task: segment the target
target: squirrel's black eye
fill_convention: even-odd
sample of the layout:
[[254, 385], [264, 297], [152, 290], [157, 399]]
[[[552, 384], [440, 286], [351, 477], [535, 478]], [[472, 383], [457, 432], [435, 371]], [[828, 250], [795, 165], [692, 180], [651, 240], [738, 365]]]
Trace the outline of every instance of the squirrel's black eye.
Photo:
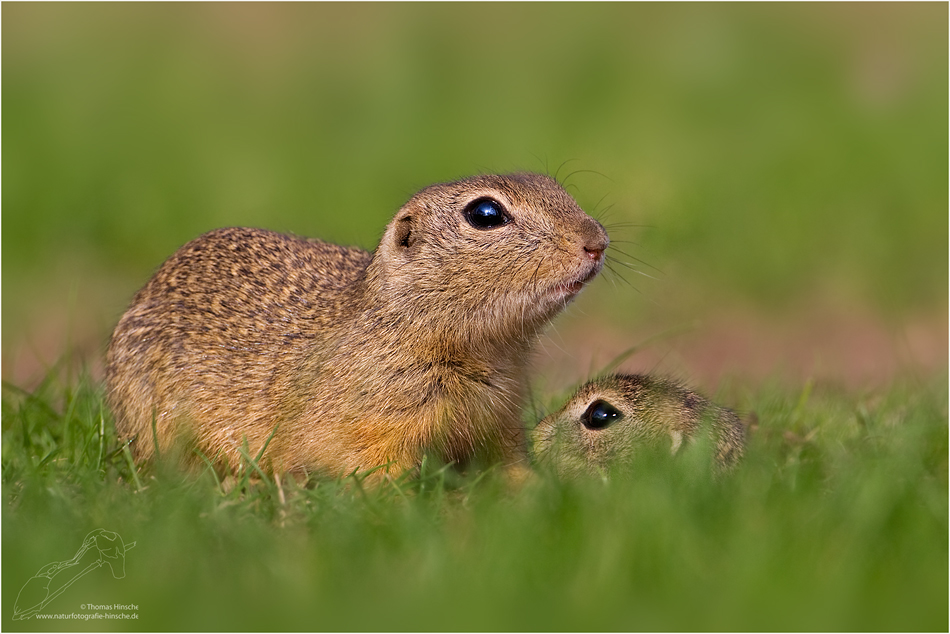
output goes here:
[[510, 218], [499, 203], [491, 199], [484, 198], [474, 201], [467, 206], [464, 212], [465, 217], [469, 224], [478, 229], [493, 229], [504, 225], [510, 222]]
[[585, 427], [589, 429], [602, 429], [623, 418], [622, 413], [605, 401], [598, 400], [591, 404], [582, 416], [582, 421]]

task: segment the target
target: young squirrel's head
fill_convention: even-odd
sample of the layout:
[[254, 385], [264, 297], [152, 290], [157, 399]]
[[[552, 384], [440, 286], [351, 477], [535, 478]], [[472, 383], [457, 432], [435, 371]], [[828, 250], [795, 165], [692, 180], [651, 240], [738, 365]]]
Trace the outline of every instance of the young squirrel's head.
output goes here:
[[723, 467], [733, 463], [741, 455], [744, 430], [735, 413], [712, 403], [702, 396], [671, 380], [643, 375], [614, 375], [590, 382], [580, 388], [560, 410], [542, 420], [532, 432], [533, 450], [537, 462], [546, 465], [562, 475], [608, 471], [632, 463], [637, 453], [647, 446], [668, 446], [674, 454], [678, 451], [684, 440], [691, 439], [707, 418], [716, 448], [716, 459]]

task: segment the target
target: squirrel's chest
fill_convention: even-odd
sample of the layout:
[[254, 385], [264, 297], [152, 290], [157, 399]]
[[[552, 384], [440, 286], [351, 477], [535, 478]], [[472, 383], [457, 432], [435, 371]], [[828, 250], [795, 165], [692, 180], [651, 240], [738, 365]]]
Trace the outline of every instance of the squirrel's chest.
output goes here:
[[520, 423], [519, 413], [524, 390], [522, 385], [513, 377], [495, 372], [479, 371], [462, 372], [452, 370], [432, 373], [427, 379], [418, 401], [420, 413], [425, 412], [419, 419], [431, 444], [442, 446], [450, 453], [460, 451], [464, 453], [478, 446], [491, 445], [497, 438], [503, 429]]

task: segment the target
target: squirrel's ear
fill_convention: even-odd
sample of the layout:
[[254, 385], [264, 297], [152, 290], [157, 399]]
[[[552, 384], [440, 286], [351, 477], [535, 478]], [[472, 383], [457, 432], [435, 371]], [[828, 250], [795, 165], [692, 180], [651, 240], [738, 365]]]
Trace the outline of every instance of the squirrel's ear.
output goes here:
[[423, 211], [411, 201], [401, 208], [387, 226], [379, 244], [379, 252], [383, 258], [401, 258], [407, 255], [410, 251], [419, 241], [418, 223]]
[[411, 213], [405, 213], [400, 215], [393, 221], [392, 232], [392, 242], [394, 247], [398, 250], [407, 249], [412, 246], [415, 240], [413, 228], [413, 219]]

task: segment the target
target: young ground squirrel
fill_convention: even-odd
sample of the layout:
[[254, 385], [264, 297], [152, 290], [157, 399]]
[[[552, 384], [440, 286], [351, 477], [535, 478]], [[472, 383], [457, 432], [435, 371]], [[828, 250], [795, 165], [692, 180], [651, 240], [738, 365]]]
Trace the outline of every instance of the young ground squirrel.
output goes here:
[[609, 240], [602, 226], [586, 214], [554, 179], [534, 173], [478, 176], [422, 189], [396, 213], [374, 253], [256, 229], [232, 228], [213, 231], [183, 245], [135, 296], [116, 328], [107, 353], [108, 398], [121, 439], [130, 439], [136, 458], [146, 458], [183, 437], [209, 458], [232, 469], [242, 464], [241, 447], [255, 457], [272, 435], [261, 463], [273, 471], [338, 475], [388, 464], [390, 476], [415, 467], [426, 452], [463, 464], [473, 459], [502, 463], [516, 471], [526, 467], [527, 449], [521, 416], [529, 351], [544, 326], [601, 270]]
[[537, 463], [553, 468], [560, 476], [572, 476], [584, 473], [596, 473], [628, 464], [643, 445], [670, 442], [674, 453], [678, 450], [684, 439], [692, 439], [707, 420], [715, 447], [717, 464], [723, 469], [733, 465], [743, 454], [746, 429], [733, 411], [719, 406], [672, 380], [644, 375], [612, 375], [586, 384], [577, 391], [562, 409], [542, 420], [532, 432], [533, 452]]

